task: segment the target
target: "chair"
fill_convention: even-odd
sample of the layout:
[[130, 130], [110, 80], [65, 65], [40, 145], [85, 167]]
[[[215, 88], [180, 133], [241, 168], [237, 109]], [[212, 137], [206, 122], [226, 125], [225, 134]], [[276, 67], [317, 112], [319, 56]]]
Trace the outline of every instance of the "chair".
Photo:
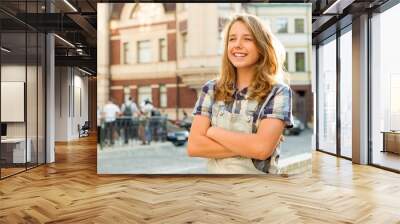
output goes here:
[[87, 137], [89, 135], [89, 131], [90, 127], [89, 121], [85, 121], [85, 122], [82, 126], [81, 128], [79, 124], [78, 123], [78, 128], [79, 138], [82, 137]]

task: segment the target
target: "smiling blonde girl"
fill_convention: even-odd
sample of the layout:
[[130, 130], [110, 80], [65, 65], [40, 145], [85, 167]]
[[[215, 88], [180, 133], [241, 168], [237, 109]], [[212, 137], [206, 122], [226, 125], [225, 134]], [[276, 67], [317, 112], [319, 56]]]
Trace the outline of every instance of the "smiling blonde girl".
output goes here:
[[285, 53], [282, 46], [267, 27], [256, 17], [251, 15], [236, 15], [227, 25], [225, 32], [224, 51], [222, 58], [220, 77], [216, 80], [211, 80], [203, 85], [201, 93], [193, 111], [194, 118], [190, 133], [187, 151], [190, 156], [209, 158], [208, 163], [208, 173], [240, 174], [244, 173], [255, 174], [267, 173], [271, 162], [271, 157], [278, 159], [280, 150], [276, 150], [285, 127], [292, 127], [292, 93], [290, 87], [281, 81], [283, 72], [282, 67]]

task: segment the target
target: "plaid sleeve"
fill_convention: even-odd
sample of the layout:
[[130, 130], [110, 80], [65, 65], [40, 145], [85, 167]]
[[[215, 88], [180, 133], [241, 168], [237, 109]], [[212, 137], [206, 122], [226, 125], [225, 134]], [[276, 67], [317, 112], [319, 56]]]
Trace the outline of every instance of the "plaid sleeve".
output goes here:
[[212, 106], [214, 102], [214, 92], [215, 88], [216, 80], [210, 80], [203, 85], [200, 93], [199, 98], [198, 98], [192, 113], [194, 115], [204, 115], [210, 117], [211, 117], [212, 107]]
[[283, 120], [286, 124], [286, 128], [290, 128], [293, 127], [292, 106], [292, 91], [289, 86], [280, 84], [278, 84], [271, 92], [270, 94], [273, 94], [269, 101], [266, 105], [260, 116], [260, 119], [267, 118], [275, 118]]

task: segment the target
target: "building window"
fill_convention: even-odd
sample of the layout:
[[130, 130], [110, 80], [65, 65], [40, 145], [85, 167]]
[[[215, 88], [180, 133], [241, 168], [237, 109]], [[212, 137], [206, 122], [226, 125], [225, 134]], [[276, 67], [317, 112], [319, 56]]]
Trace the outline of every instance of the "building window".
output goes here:
[[303, 52], [296, 52], [296, 72], [304, 72], [305, 70], [305, 53]]
[[270, 25], [270, 20], [269, 16], [268, 16], [262, 15], [264, 16], [259, 16], [259, 18], [263, 21], [265, 25], [269, 27]]
[[166, 41], [163, 37], [163, 39], [159, 39], [159, 61], [166, 61], [167, 59], [167, 52]]
[[223, 53], [224, 47], [223, 36], [223, 32], [220, 30], [218, 34], [218, 48], [217, 53], [218, 55], [222, 55]]
[[147, 63], [151, 62], [151, 42], [148, 40], [144, 41], [138, 41], [137, 47], [138, 51], [138, 63]]
[[182, 58], [185, 58], [187, 55], [187, 33], [185, 32], [186, 33], [182, 33]]
[[289, 61], [288, 63], [289, 58], [287, 57], [289, 57], [289, 53], [287, 51], [286, 54], [284, 63], [284, 67], [285, 71], [289, 71], [289, 66], [288, 68], [289, 65]]
[[151, 86], [140, 86], [138, 89], [138, 103], [139, 105], [143, 105], [146, 99], [152, 101], [152, 90]]
[[277, 33], [288, 33], [288, 19], [286, 18], [278, 18], [276, 22], [276, 27]]
[[130, 50], [129, 46], [130, 48], [129, 42], [125, 42], [124, 44], [123, 42], [123, 63], [126, 64], [131, 64], [132, 62], [131, 53], [130, 55]]
[[304, 33], [304, 19], [295, 19], [295, 33]]
[[167, 107], [167, 89], [165, 84], [161, 84], [159, 87], [160, 95], [160, 107], [164, 108]]

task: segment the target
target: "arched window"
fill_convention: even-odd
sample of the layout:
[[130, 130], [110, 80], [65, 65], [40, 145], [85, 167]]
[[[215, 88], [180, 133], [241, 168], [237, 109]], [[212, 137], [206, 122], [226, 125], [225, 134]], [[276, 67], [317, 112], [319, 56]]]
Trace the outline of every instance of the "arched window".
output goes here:
[[143, 23], [148, 23], [152, 21], [156, 20], [163, 16], [165, 12], [164, 8], [161, 3], [138, 3], [140, 4], [136, 4], [131, 13], [130, 18], [136, 20], [143, 21]]

